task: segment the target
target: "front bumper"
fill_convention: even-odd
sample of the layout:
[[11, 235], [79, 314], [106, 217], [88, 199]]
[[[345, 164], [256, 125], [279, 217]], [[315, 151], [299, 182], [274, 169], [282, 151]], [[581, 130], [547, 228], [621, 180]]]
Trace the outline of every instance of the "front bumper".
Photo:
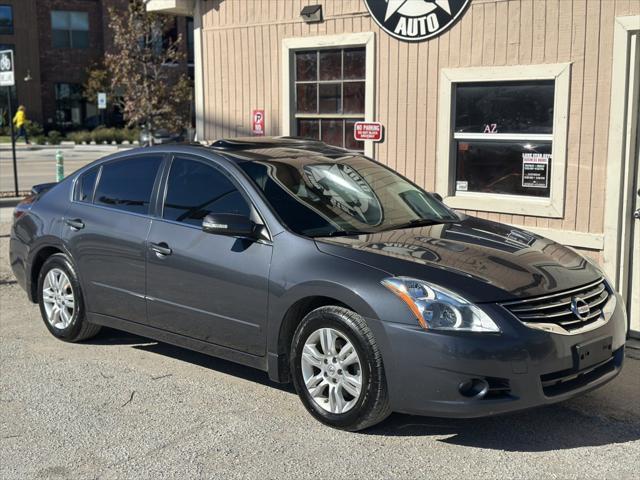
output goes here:
[[[392, 409], [398, 412], [434, 416], [467, 418], [494, 415], [559, 402], [601, 386], [616, 377], [620, 372], [623, 364], [626, 329], [626, 316], [621, 298], [617, 294], [611, 296], [610, 314], [607, 323], [591, 331], [574, 335], [562, 335], [529, 328], [513, 317], [499, 305], [482, 306], [494, 318], [502, 317], [508, 320], [500, 323], [506, 326], [500, 334], [478, 334], [425, 331], [417, 326], [373, 320], [369, 322], [382, 350]], [[611, 337], [611, 351], [604, 360], [585, 368], [579, 368], [575, 347]], [[490, 390], [481, 398], [464, 396], [460, 391], [460, 386], [474, 379], [486, 380]]]

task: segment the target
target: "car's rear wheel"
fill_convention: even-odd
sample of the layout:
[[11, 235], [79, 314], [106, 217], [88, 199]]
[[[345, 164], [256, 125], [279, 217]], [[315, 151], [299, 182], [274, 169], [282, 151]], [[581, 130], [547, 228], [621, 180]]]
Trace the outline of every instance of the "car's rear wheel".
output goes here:
[[353, 431], [364, 429], [385, 419], [390, 413], [387, 389], [382, 358], [372, 333], [361, 316], [343, 307], [328, 306], [311, 311], [302, 321], [294, 334], [290, 358], [294, 385], [305, 407], [315, 418], [332, 427]]
[[46, 326], [54, 336], [65, 341], [76, 342], [90, 338], [97, 334], [100, 329], [99, 326], [91, 324], [86, 321], [82, 294], [80, 285], [74, 267], [64, 254], [54, 254], [46, 260], [39, 274], [38, 285], [40, 311]]

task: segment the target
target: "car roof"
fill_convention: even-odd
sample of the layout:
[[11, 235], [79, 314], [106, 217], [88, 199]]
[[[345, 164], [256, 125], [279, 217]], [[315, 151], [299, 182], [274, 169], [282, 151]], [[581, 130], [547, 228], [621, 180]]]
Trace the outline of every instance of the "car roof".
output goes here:
[[[206, 152], [218, 154], [228, 160], [236, 163], [256, 161], [266, 162], [273, 161], [283, 162], [306, 159], [310, 161], [320, 161], [324, 162], [343, 158], [359, 154], [355, 152], [326, 144], [316, 140], [298, 137], [266, 136], [264, 137], [242, 137], [221, 139], [209, 144], [191, 142], [171, 143], [140, 148], [135, 152], [146, 151], [156, 151], [166, 153], [195, 153], [202, 154]], [[116, 156], [124, 156], [122, 153]]]
[[311, 139], [299, 137], [277, 137], [243, 137], [217, 140], [209, 147], [214, 151], [222, 153], [228, 158], [243, 161], [259, 161], [282, 160], [304, 157], [321, 157], [334, 159], [352, 155], [354, 152]]

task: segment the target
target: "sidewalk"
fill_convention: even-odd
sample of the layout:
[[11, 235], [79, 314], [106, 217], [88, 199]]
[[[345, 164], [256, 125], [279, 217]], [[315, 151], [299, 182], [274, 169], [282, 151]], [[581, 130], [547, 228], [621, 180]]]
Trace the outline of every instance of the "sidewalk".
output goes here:
[[[117, 152], [127, 151], [130, 146], [100, 145], [64, 146], [58, 146], [43, 148], [39, 146], [18, 148], [16, 152], [18, 176], [18, 186], [19, 192], [29, 191], [33, 185], [56, 181], [56, 153], [59, 147], [64, 158], [64, 175], [68, 176], [78, 169], [95, 160]], [[10, 148], [2, 147], [0, 153], [0, 197], [9, 197], [14, 196], [13, 162]]]
[[[60, 149], [65, 150], [73, 149], [80, 151], [99, 151], [114, 152], [118, 150], [136, 148], [140, 145], [133, 144], [105, 145], [92, 144], [82, 145], [77, 145], [71, 142], [63, 142], [59, 145], [37, 145], [31, 144], [27, 145], [22, 143], [16, 145], [16, 151], [54, 150]], [[0, 146], [0, 151], [11, 151], [12, 147], [10, 143], [2, 143]]]

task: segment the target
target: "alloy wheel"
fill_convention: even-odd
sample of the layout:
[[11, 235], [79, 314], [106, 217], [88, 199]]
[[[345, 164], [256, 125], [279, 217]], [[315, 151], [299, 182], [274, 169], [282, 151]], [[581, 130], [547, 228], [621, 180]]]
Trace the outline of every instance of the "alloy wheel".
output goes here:
[[42, 297], [48, 323], [56, 329], [66, 329], [72, 321], [75, 308], [75, 298], [72, 286], [68, 276], [64, 271], [58, 268], [53, 268], [47, 274], [44, 280], [42, 290]]
[[341, 332], [332, 328], [321, 328], [310, 334], [305, 343], [301, 357], [301, 363], [303, 379], [308, 392], [317, 405], [329, 412], [335, 414], [342, 414], [347, 412], [355, 406], [361, 394], [363, 380], [361, 362], [357, 352], [353, 344], [347, 336]]

